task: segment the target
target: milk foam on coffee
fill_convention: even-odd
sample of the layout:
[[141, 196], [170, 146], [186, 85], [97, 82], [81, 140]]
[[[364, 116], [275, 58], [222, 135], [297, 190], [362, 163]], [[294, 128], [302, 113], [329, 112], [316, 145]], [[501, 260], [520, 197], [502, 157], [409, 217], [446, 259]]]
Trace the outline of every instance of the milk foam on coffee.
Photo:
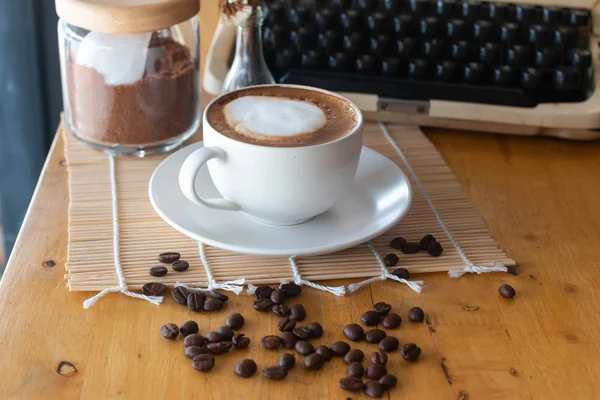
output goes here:
[[308, 102], [277, 97], [259, 96], [245, 96], [233, 100], [224, 107], [224, 113], [228, 124], [238, 132], [242, 134], [258, 138], [262, 136], [289, 137], [315, 132], [324, 126], [326, 122], [325, 113], [318, 107]]

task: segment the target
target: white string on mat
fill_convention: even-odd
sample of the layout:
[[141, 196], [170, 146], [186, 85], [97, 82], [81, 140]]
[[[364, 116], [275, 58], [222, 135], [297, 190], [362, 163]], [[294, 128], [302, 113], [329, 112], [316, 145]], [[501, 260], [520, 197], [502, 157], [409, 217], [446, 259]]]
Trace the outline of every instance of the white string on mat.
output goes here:
[[337, 296], [344, 296], [346, 292], [345, 286], [330, 287], [332, 286], [325, 286], [303, 279], [300, 274], [298, 267], [295, 260], [296, 256], [290, 256], [289, 261], [293, 274], [294, 279], [294, 283], [300, 286], [305, 285], [321, 291], [326, 291], [333, 294]]
[[384, 124], [380, 122], [379, 125], [384, 135], [389, 142], [403, 161], [405, 165], [435, 216], [444, 233], [459, 255], [465, 264], [464, 268], [460, 270], [454, 270], [448, 271], [448, 275], [453, 278], [458, 278], [467, 273], [475, 273], [479, 274], [497, 271], [507, 272], [508, 270], [505, 265], [492, 262], [490, 266], [477, 266], [468, 258], [447, 227], [440, 214], [428, 195], [422, 183], [413, 169], [404, 153], [392, 138]]
[[424, 282], [422, 280], [416, 281], [412, 281], [401, 278], [390, 273], [388, 271], [384, 261], [379, 253], [372, 244], [371, 242], [368, 242], [368, 246], [369, 248], [376, 258], [379, 264], [381, 269], [381, 275], [374, 277], [368, 279], [348, 286], [348, 293], [353, 293], [365, 286], [371, 283], [379, 281], [383, 281], [387, 279], [391, 279], [401, 283], [405, 284], [414, 291], [418, 293], [422, 292], [422, 286]]
[[113, 252], [115, 268], [119, 283], [119, 286], [105, 289], [94, 296], [84, 301], [83, 304], [84, 309], [88, 309], [96, 303], [102, 297], [109, 293], [120, 292], [130, 297], [142, 299], [158, 306], [163, 300], [163, 296], [149, 296], [129, 291], [126, 282], [120, 259], [120, 243], [119, 222], [117, 192], [115, 158], [113, 155], [109, 155], [110, 180], [111, 188], [112, 212], [113, 236]]

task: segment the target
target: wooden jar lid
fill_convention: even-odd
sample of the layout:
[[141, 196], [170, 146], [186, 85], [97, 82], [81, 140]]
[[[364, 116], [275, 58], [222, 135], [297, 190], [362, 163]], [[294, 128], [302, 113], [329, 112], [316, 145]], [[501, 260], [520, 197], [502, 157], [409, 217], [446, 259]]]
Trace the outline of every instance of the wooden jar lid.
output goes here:
[[57, 13], [60, 18], [68, 23], [94, 32], [127, 34], [134, 33], [150, 32], [176, 25], [188, 20], [197, 14], [200, 8], [200, 0], [56, 0], [55, 4]]

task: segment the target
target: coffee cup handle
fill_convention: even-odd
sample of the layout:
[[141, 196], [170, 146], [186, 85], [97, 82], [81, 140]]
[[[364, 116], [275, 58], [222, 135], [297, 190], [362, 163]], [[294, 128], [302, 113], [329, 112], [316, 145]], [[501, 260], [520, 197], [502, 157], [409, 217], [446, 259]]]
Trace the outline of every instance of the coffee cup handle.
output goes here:
[[242, 208], [232, 201], [225, 198], [205, 199], [199, 196], [195, 189], [195, 183], [197, 175], [202, 167], [211, 159], [225, 159], [225, 152], [221, 149], [217, 147], [203, 147], [190, 154], [184, 162], [180, 170], [179, 177], [179, 185], [185, 197], [196, 204], [206, 207], [221, 210], [238, 211]]

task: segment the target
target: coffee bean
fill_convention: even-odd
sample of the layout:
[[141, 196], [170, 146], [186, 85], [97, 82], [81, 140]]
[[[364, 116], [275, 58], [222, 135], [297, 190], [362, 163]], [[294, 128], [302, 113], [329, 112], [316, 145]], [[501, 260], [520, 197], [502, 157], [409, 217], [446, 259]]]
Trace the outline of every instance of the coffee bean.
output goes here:
[[294, 283], [289, 283], [285, 284], [282, 284], [280, 288], [283, 293], [284, 293], [286, 298], [289, 298], [298, 296], [301, 294], [302, 288], [298, 285]]
[[242, 333], [238, 333], [233, 336], [232, 341], [233, 345], [238, 349], [244, 349], [248, 347], [250, 343], [250, 339], [247, 337]]
[[397, 314], [395, 313], [391, 313], [384, 317], [382, 324], [385, 328], [390, 329], [394, 329], [400, 326], [402, 321], [401, 317]]
[[428, 250], [429, 243], [436, 242], [436, 240], [434, 236], [430, 234], [426, 234], [428, 235], [423, 236], [419, 243], [419, 250], [426, 251]]
[[315, 348], [314, 347], [310, 342], [306, 341], [298, 341], [295, 345], [295, 349], [298, 353], [306, 356], [315, 352]]
[[329, 361], [332, 358], [333, 354], [329, 347], [325, 345], [319, 345], [315, 350], [316, 353], [320, 354], [324, 357], [325, 361]]
[[401, 279], [409, 280], [410, 276], [410, 275], [409, 271], [405, 268], [398, 268], [392, 271], [392, 275], [394, 275]]
[[295, 366], [295, 361], [296, 363], [295, 356], [292, 354], [288, 353], [284, 353], [279, 357], [278, 362], [279, 365], [289, 371], [291, 369]]
[[293, 349], [297, 340], [296, 336], [291, 332], [282, 332], [279, 336], [281, 340], [283, 347], [287, 349]]
[[399, 342], [397, 338], [392, 336], [387, 336], [379, 342], [379, 346], [378, 344], [380, 350], [385, 352], [389, 352], [397, 350], [399, 346]]
[[274, 288], [273, 292], [271, 294], [270, 299], [273, 304], [283, 304], [285, 300], [285, 294], [278, 288]]
[[158, 261], [159, 261], [165, 264], [170, 264], [180, 259], [180, 253], [174, 252], [164, 252], [166, 253], [161, 253], [158, 257]]
[[180, 327], [179, 328], [181, 334], [185, 337], [189, 335], [194, 334], [199, 332], [199, 328], [197, 323], [194, 321], [187, 321], [183, 323], [182, 323]]
[[390, 304], [383, 302], [379, 302], [374, 305], [374, 309], [379, 315], [384, 316], [388, 314], [391, 310], [391, 308], [392, 308]]
[[299, 322], [304, 320], [306, 317], [306, 312], [304, 306], [301, 304], [293, 304], [290, 308], [290, 317], [295, 319], [295, 320]]
[[361, 317], [361, 320], [365, 326], [374, 326], [381, 322], [381, 315], [375, 311], [366, 311]]
[[230, 351], [232, 347], [232, 343], [230, 342], [217, 342], [215, 343], [210, 343], [207, 345], [207, 349], [209, 353], [217, 355], [224, 354]]
[[369, 397], [380, 398], [384, 395], [384, 390], [383, 386], [376, 381], [368, 381], [364, 386], [364, 391]]
[[388, 357], [386, 353], [382, 352], [374, 352], [373, 354], [372, 352], [370, 359], [373, 364], [380, 364], [384, 365], [388, 362]]
[[405, 247], [401, 249], [402, 253], [405, 254], [414, 254], [418, 252], [419, 250], [419, 244], [417, 243], [410, 243], [409, 241]]
[[205, 346], [190, 346], [185, 348], [185, 356], [191, 359], [200, 354], [207, 354], [208, 352], [207, 347]]
[[224, 339], [223, 335], [222, 335], [218, 332], [214, 331], [210, 331], [205, 334], [204, 337], [209, 343], [214, 343], [223, 341]]
[[202, 346], [204, 345], [206, 341], [204, 337], [197, 333], [193, 334], [192, 334], [185, 336], [183, 343], [185, 347], [196, 346]]
[[507, 284], [504, 284], [499, 287], [499, 292], [502, 297], [509, 298], [513, 298], [516, 294], [516, 293], [515, 289], [511, 286]]
[[399, 261], [399, 257], [395, 254], [391, 253], [385, 256], [383, 260], [386, 267], [393, 267], [397, 265]]
[[244, 318], [241, 314], [237, 313], [233, 313], [235, 314], [232, 314], [227, 318], [225, 322], [227, 326], [234, 330], [238, 330], [242, 328], [245, 322]]
[[172, 269], [177, 272], [182, 272], [186, 271], [189, 267], [189, 263], [187, 261], [181, 260], [177, 260], [179, 261], [175, 261], [172, 265]]
[[280, 317], [284, 317], [288, 315], [289, 315], [290, 311], [288, 307], [284, 304], [277, 304], [279, 305], [274, 305], [272, 308], [272, 312], [276, 315]]
[[265, 312], [271, 310], [273, 304], [270, 299], [263, 298], [259, 298], [253, 301], [253, 307], [256, 311]]
[[397, 386], [397, 379], [394, 375], [388, 374], [386, 374], [380, 378], [378, 382], [382, 385], [384, 389], [388, 390]]
[[194, 312], [198, 312], [203, 310], [206, 297], [203, 292], [190, 292], [187, 298], [187, 305], [190, 310]]
[[365, 340], [369, 343], [376, 344], [383, 340], [387, 335], [383, 330], [379, 329], [372, 329], [365, 332]]
[[226, 295], [221, 293], [214, 290], [211, 290], [209, 293], [210, 297], [217, 299], [223, 302], [227, 302], [229, 299], [230, 298]]
[[272, 335], [267, 335], [262, 338], [261, 343], [264, 348], [272, 350], [280, 347], [282, 343], [280, 338], [278, 336]]
[[384, 364], [370, 364], [366, 369], [366, 376], [370, 379], [378, 379], [387, 374], [387, 370]]
[[330, 349], [335, 356], [342, 357], [350, 351], [350, 345], [347, 343], [343, 341], [337, 341], [330, 346]]
[[186, 288], [182, 287], [176, 287], [171, 290], [171, 294], [173, 298], [178, 304], [183, 305], [187, 305], [187, 298], [190, 292]]
[[354, 362], [362, 362], [364, 358], [364, 352], [358, 349], [352, 349], [344, 356], [344, 360], [346, 364], [350, 364]]
[[168, 270], [166, 267], [162, 266], [154, 266], [149, 269], [149, 274], [152, 276], [157, 277], [161, 277], [167, 274]]
[[351, 362], [348, 367], [347, 374], [348, 376], [361, 378], [364, 374], [365, 371], [363, 365], [359, 362]]
[[204, 311], [209, 311], [209, 312], [213, 311], [217, 311], [223, 308], [224, 304], [224, 302], [218, 299], [214, 298], [209, 298], [205, 300], [204, 305]]
[[172, 340], [176, 339], [179, 334], [179, 329], [176, 324], [172, 323], [167, 323], [160, 328], [160, 331], [163, 337]]
[[414, 307], [410, 309], [408, 316], [409, 320], [413, 322], [423, 322], [424, 318], [424, 311], [419, 307]]
[[278, 326], [278, 330], [282, 332], [288, 331], [290, 332], [295, 328], [296, 324], [296, 320], [293, 318], [284, 318], [279, 321]]
[[305, 325], [303, 326], [297, 327], [293, 329], [293, 333], [297, 338], [301, 340], [305, 340], [311, 338], [311, 331], [309, 327]]
[[315, 353], [313, 353], [305, 357], [304, 362], [305, 368], [309, 370], [320, 370], [323, 366], [325, 362], [325, 360], [322, 355]]
[[352, 341], [360, 341], [364, 340], [364, 336], [365, 337], [363, 328], [360, 325], [356, 324], [349, 324], [344, 327], [343, 332], [344, 336], [348, 339]]
[[439, 257], [443, 252], [443, 248], [442, 246], [439, 242], [435, 241], [436, 242], [431, 242], [428, 244], [427, 251], [430, 256], [435, 257]]
[[287, 370], [284, 368], [280, 366], [274, 366], [270, 367], [267, 367], [263, 369], [263, 376], [268, 379], [273, 380], [280, 380], [284, 379], [287, 375]]
[[257, 299], [269, 299], [273, 290], [274, 289], [268, 286], [264, 285], [262, 286], [258, 286], [255, 290], [255, 295]]
[[320, 338], [323, 334], [323, 329], [321, 324], [317, 322], [312, 322], [306, 325], [309, 330], [310, 334], [310, 338]]
[[234, 335], [234, 331], [228, 326], [222, 326], [217, 329], [217, 332], [222, 335], [223, 339], [227, 341], [231, 341]]
[[404, 345], [401, 351], [402, 357], [406, 360], [410, 362], [415, 362], [419, 357], [421, 353], [421, 348], [419, 348], [416, 344], [412, 343], [409, 343]]
[[151, 282], [143, 285], [142, 289], [142, 293], [147, 296], [161, 296], [165, 294], [168, 290], [167, 286], [161, 283], [155, 282]]
[[215, 363], [215, 357], [211, 354], [199, 354], [193, 358], [193, 368], [200, 371], [204, 372], [208, 372], [213, 368]]
[[390, 246], [391, 248], [400, 250], [406, 246], [407, 242], [405, 238], [401, 237], [396, 237], [390, 242]]
[[351, 377], [345, 377], [341, 379], [340, 378], [339, 384], [341, 388], [347, 391], [356, 392], [362, 390], [364, 386], [364, 384], [361, 378], [357, 377], [353, 377], [349, 376]]
[[234, 370], [237, 375], [243, 378], [247, 378], [253, 376], [257, 370], [257, 366], [256, 362], [250, 359], [242, 359], [236, 366]]

